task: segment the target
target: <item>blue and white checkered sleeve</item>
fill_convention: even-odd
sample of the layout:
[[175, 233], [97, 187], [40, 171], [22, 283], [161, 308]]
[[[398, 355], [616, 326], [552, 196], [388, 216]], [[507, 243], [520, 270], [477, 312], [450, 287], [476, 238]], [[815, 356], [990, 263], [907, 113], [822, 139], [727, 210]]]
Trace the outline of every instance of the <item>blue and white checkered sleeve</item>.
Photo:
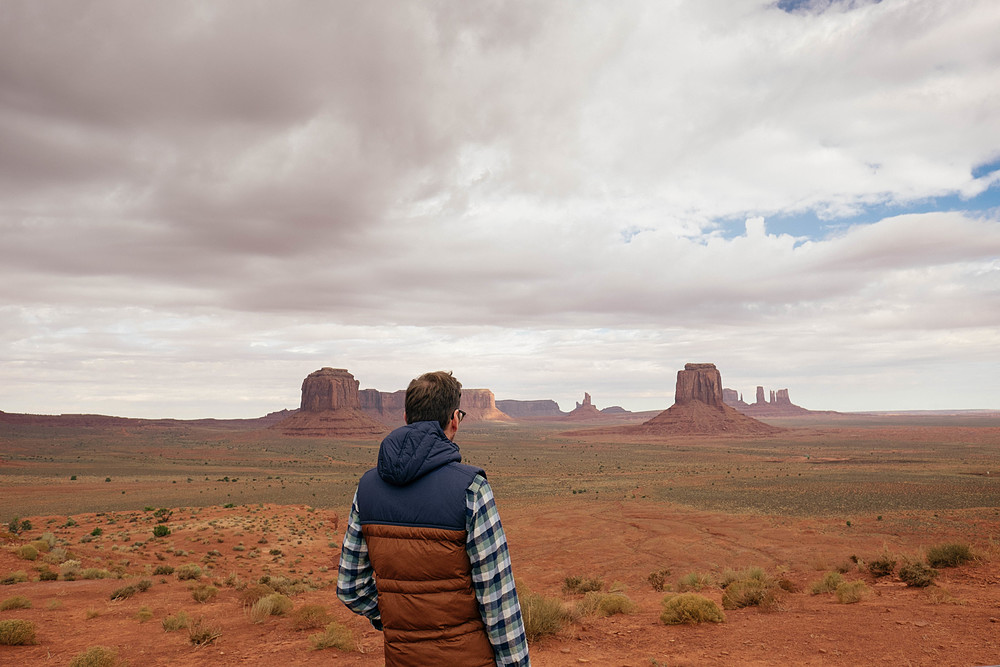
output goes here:
[[495, 504], [492, 488], [484, 477], [477, 475], [466, 491], [467, 549], [472, 567], [472, 580], [488, 635], [494, 650], [497, 665], [523, 667], [530, 666], [527, 640], [511, 566], [506, 539]]
[[337, 586], [337, 596], [351, 611], [368, 618], [376, 629], [382, 630], [374, 572], [368, 556], [368, 548], [361, 530], [356, 495], [355, 496], [344, 537], [339, 566]]

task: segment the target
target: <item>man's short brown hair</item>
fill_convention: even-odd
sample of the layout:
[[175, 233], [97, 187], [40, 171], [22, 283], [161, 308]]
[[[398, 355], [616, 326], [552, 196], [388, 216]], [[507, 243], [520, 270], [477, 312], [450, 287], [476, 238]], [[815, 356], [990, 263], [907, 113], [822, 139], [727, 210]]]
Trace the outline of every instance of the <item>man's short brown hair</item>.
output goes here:
[[460, 406], [462, 384], [450, 372], [439, 371], [426, 373], [411, 381], [406, 391], [405, 400], [406, 420], [408, 424], [421, 421], [438, 421], [442, 429], [446, 428], [454, 413]]

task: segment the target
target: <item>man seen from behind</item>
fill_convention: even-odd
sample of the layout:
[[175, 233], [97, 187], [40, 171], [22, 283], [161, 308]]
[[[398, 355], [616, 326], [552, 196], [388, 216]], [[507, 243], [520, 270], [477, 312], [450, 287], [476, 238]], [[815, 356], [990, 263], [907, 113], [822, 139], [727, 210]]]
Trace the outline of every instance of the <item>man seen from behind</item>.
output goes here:
[[448, 371], [423, 374], [411, 382], [405, 394], [405, 425], [389, 434], [381, 444], [376, 467], [362, 475], [353, 502], [340, 559], [337, 594], [349, 609], [368, 618], [383, 633], [386, 665], [424, 667], [441, 664], [462, 667], [530, 665], [525, 631], [505, 537], [484, 470], [461, 463], [460, 452], [453, 439], [465, 414], [460, 408], [461, 384]]

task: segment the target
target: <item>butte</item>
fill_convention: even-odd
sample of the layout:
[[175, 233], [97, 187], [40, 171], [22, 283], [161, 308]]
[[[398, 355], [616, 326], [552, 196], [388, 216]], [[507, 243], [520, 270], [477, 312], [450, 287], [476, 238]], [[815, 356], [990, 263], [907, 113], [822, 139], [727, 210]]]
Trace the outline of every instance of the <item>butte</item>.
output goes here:
[[300, 409], [290, 417], [271, 427], [287, 435], [296, 436], [364, 438], [388, 433], [389, 428], [362, 411], [358, 388], [359, 383], [348, 370], [325, 367], [307, 375], [302, 384]]

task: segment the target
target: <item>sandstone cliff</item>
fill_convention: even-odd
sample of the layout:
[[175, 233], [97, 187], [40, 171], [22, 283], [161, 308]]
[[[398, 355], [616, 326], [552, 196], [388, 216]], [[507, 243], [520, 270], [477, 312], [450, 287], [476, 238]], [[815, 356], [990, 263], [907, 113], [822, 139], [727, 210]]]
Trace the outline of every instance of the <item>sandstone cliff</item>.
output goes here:
[[497, 408], [508, 415], [516, 419], [525, 418], [548, 417], [560, 417], [568, 414], [560, 410], [558, 403], [552, 400], [525, 400], [503, 399], [495, 402]]
[[757, 386], [755, 403], [749, 404], [743, 401], [742, 396], [732, 389], [723, 389], [723, 396], [725, 403], [743, 414], [754, 417], [776, 417], [815, 414], [815, 412], [793, 404], [789, 397], [788, 389], [769, 390], [770, 401], [765, 399], [765, 390], [763, 386]]
[[299, 436], [365, 438], [386, 433], [386, 425], [375, 420], [362, 411], [358, 388], [359, 383], [348, 370], [325, 367], [308, 375], [302, 382], [300, 407], [298, 412], [271, 427], [288, 435]]
[[678, 371], [675, 387], [675, 400], [672, 406], [640, 425], [575, 432], [574, 435], [593, 434], [624, 434], [646, 436], [696, 435], [763, 435], [775, 433], [782, 430], [742, 414], [723, 402], [721, 375], [713, 363], [687, 363], [684, 370]]

